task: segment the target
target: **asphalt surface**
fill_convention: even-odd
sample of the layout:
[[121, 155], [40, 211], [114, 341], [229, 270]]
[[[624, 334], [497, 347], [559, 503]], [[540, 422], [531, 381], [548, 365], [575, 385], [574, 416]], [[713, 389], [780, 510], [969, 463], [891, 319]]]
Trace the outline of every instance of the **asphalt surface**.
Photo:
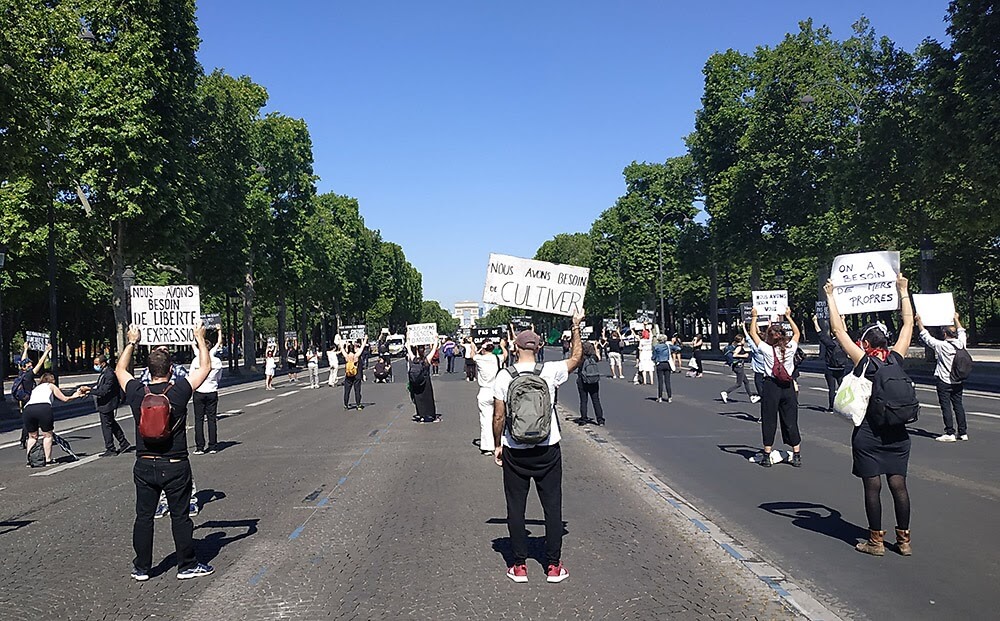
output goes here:
[[[992, 393], [966, 394], [971, 442], [948, 444], [933, 441], [944, 427], [933, 389], [917, 388], [923, 407], [918, 421], [909, 428], [913, 442], [908, 482], [912, 503], [913, 557], [905, 558], [887, 551], [886, 557], [876, 558], [856, 552], [852, 546], [867, 536], [861, 484], [851, 473], [850, 424], [821, 411], [827, 405], [824, 379], [807, 373], [800, 380], [800, 421], [804, 467], [797, 470], [783, 463], [766, 470], [746, 460], [761, 447], [758, 405], [751, 405], [742, 391], [731, 396], [737, 401], [723, 404], [719, 392], [732, 384], [733, 376], [721, 363], [708, 362], [702, 379], [673, 374], [674, 403], [655, 403], [655, 387], [633, 385], [634, 363], [626, 358], [626, 380], [602, 379], [601, 390], [607, 424], [600, 432], [643, 462], [728, 532], [774, 562], [814, 595], [845, 617], [869, 619], [995, 619], [1000, 608], [1000, 542], [991, 537], [1000, 503], [1000, 461], [996, 449], [1000, 436], [1000, 397]], [[889, 491], [883, 486], [883, 526], [889, 533], [895, 524]], [[578, 399], [575, 389], [561, 392], [561, 403], [576, 410]]]
[[[0, 616], [4, 619], [484, 619], [795, 619], [776, 594], [687, 520], [681, 518], [581, 429], [564, 422], [564, 561], [572, 576], [557, 586], [543, 581], [541, 508], [532, 494], [528, 504], [531, 555], [528, 585], [516, 585], [503, 577], [509, 552], [500, 470], [470, 442], [479, 435], [474, 386], [455, 375], [434, 379], [442, 423], [415, 425], [404, 383], [365, 386], [364, 411], [343, 410], [341, 388], [313, 390], [281, 381], [276, 391], [264, 392], [258, 383], [224, 389], [220, 401], [220, 453], [191, 458], [202, 511], [194, 520], [199, 559], [217, 567], [213, 577], [183, 581], [175, 580], [168, 518], [156, 522], [153, 579], [141, 584], [129, 580], [134, 496], [131, 454], [102, 458], [103, 442], [93, 414], [59, 422], [56, 429], [83, 458], [74, 462], [56, 452], [61, 464], [38, 470], [26, 469], [15, 431], [0, 435]], [[609, 386], [607, 393], [623, 400], [607, 417], [615, 426], [653, 413], [632, 386]], [[125, 409], [119, 411], [129, 439], [135, 432]], [[728, 462], [736, 458], [714, 450], [711, 459]], [[780, 529], [796, 531], [782, 518]], [[719, 484], [706, 476], [703, 485]]]

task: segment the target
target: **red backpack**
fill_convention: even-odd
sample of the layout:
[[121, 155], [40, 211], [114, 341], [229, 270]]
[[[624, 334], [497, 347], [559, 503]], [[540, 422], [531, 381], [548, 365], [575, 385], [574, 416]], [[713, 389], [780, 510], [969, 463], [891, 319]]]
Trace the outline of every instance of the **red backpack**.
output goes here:
[[[170, 437], [175, 428], [170, 425], [170, 416], [171, 406], [166, 394], [174, 384], [170, 383], [162, 394], [151, 393], [149, 387], [145, 386], [145, 394], [141, 403], [140, 410], [139, 433], [144, 440], [155, 441], [162, 441]], [[183, 417], [177, 422], [183, 421]]]
[[774, 359], [772, 365], [772, 375], [774, 380], [779, 386], [786, 387], [792, 384], [793, 379], [784, 365], [785, 355], [783, 350], [781, 354], [781, 360], [778, 359], [778, 347], [773, 347]]

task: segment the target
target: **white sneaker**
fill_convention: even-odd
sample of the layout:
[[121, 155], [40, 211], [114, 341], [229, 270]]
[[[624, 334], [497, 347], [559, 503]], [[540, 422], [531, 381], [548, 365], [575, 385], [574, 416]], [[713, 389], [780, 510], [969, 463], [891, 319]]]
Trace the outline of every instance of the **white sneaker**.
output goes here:
[[943, 442], [955, 442], [957, 437], [953, 434], [943, 434], [935, 438], [936, 441]]
[[755, 396], [751, 396], [750, 401], [753, 405], [754, 404], [758, 403], [761, 399], [761, 397], [757, 395], [753, 395]]
[[728, 395], [725, 391], [720, 392], [720, 393], [723, 403], [728, 403]]
[[963, 435], [958, 436], [958, 440], [963, 441], [969, 441], [969, 437], [968, 434], [961, 434]]

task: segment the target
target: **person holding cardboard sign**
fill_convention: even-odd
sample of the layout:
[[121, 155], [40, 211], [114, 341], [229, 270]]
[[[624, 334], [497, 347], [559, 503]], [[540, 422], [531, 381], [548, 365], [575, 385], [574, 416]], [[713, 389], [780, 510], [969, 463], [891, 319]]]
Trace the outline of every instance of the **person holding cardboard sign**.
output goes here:
[[[881, 476], [885, 475], [892, 496], [896, 518], [897, 551], [904, 556], [910, 555], [910, 503], [906, 481], [911, 441], [905, 425], [878, 426], [870, 419], [876, 399], [869, 399], [864, 419], [854, 429], [851, 440], [854, 475], [862, 479], [864, 488], [865, 507], [869, 528], [869, 539], [856, 545], [857, 551], [878, 556], [884, 555], [881, 501]], [[854, 365], [853, 375], [873, 380], [880, 370], [890, 365], [897, 365], [901, 368], [912, 337], [914, 317], [908, 291], [908, 281], [900, 273], [897, 278], [897, 286], [902, 305], [902, 327], [896, 343], [890, 348], [886, 326], [873, 323], [865, 327], [858, 342], [851, 340], [837, 305], [833, 282], [828, 280], [824, 288], [829, 306], [831, 329], [839, 343]]]
[[[935, 374], [937, 395], [944, 422], [944, 434], [934, 439], [941, 442], [969, 441], [967, 422], [963, 399], [964, 378], [961, 373], [956, 373], [956, 360], [968, 355], [966, 348], [967, 339], [957, 311], [954, 315], [954, 325], [942, 327], [943, 340], [934, 338], [924, 326], [921, 316], [917, 315], [915, 319], [919, 332], [920, 339], [935, 352], [936, 360]], [[955, 422], [957, 418], [958, 429], [956, 434]]]
[[772, 323], [767, 327], [764, 338], [760, 337], [757, 322], [757, 309], [754, 308], [751, 315], [750, 336], [763, 358], [765, 375], [761, 397], [761, 418], [764, 449], [760, 464], [765, 467], [771, 467], [771, 452], [779, 421], [781, 426], [782, 441], [793, 448], [793, 467], [802, 466], [800, 451], [801, 438], [798, 425], [798, 405], [797, 394], [792, 376], [794, 372], [794, 359], [800, 335], [799, 328], [791, 317], [791, 308], [785, 308], [785, 316], [792, 328], [793, 334], [789, 340], [781, 323]]

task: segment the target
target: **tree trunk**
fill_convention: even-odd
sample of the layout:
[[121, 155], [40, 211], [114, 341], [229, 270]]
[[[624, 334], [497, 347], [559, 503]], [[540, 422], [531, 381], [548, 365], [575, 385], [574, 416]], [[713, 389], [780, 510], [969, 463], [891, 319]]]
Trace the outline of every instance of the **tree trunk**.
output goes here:
[[718, 306], [718, 270], [717, 266], [713, 261], [710, 274], [710, 330], [711, 346], [713, 351], [719, 351], [720, 347], [718, 328], [719, 319]]
[[244, 369], [249, 370], [256, 364], [256, 346], [254, 328], [253, 305], [255, 297], [253, 268], [252, 263], [253, 257], [252, 251], [248, 262], [243, 290], [243, 319], [242, 334], [244, 358]]
[[751, 290], [761, 290], [761, 271], [759, 263], [755, 260], [751, 266], [750, 279], [750, 286]]
[[284, 361], [286, 356], [286, 345], [284, 336], [286, 329], [286, 306], [285, 299], [283, 294], [279, 294], [277, 306], [277, 312], [278, 332], [277, 339], [278, 343], [280, 360]]
[[113, 310], [116, 328], [116, 356], [121, 354], [125, 347], [128, 329], [130, 322], [128, 303], [130, 292], [125, 292], [122, 277], [125, 266], [124, 250], [125, 224], [121, 220], [115, 224], [114, 241], [114, 250], [112, 254], [112, 272]]
[[978, 324], [976, 316], [977, 312], [977, 308], [975, 296], [975, 278], [971, 266], [966, 269], [965, 280], [966, 295], [968, 306], [967, 321], [967, 325], [969, 336], [969, 343], [973, 345], [978, 345]]

